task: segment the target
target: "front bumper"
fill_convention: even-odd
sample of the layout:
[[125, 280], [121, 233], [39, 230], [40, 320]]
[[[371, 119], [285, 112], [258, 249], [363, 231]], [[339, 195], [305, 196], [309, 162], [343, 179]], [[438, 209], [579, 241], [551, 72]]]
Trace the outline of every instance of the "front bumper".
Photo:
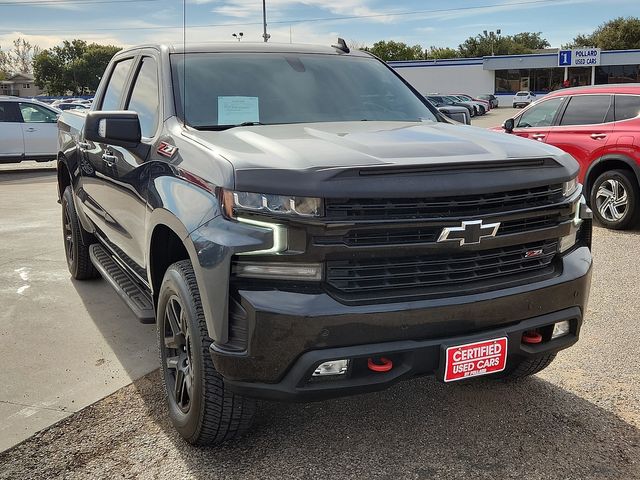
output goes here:
[[[276, 383], [246, 382], [225, 379], [226, 387], [239, 394], [256, 398], [283, 401], [317, 401], [329, 398], [381, 390], [403, 379], [426, 374], [435, 374], [439, 379], [443, 377], [444, 353], [447, 347], [502, 337], [508, 337], [507, 365], [519, 359], [556, 352], [577, 342], [582, 320], [582, 313], [578, 306], [561, 311], [529, 319], [504, 328], [487, 330], [475, 335], [417, 341], [411, 340], [310, 351], [302, 354], [281, 380]], [[522, 344], [522, 335], [528, 330], [548, 328], [561, 320], [569, 320], [571, 327], [570, 334], [535, 345]], [[312, 377], [312, 373], [322, 362], [349, 358], [351, 365], [346, 375], [333, 378]], [[372, 357], [384, 357], [393, 361], [393, 368], [387, 372], [372, 372], [367, 367], [367, 359]]]
[[[566, 348], [577, 341], [588, 297], [592, 259], [588, 247], [580, 247], [563, 257], [561, 272], [558, 276], [534, 283], [499, 290], [464, 296], [387, 304], [363, 305], [343, 305], [326, 293], [292, 292], [274, 289], [238, 291], [241, 305], [247, 316], [248, 341], [246, 351], [239, 353], [226, 351], [213, 342], [210, 351], [215, 365], [231, 390], [253, 397], [306, 401], [381, 389], [401, 379], [415, 375], [437, 373], [440, 366], [440, 352], [443, 346], [502, 336], [509, 336], [509, 361], [517, 357], [542, 354]], [[341, 358], [362, 359], [379, 355], [397, 357], [392, 371], [384, 374], [367, 375], [320, 383], [310, 382], [312, 372], [320, 363]], [[523, 331], [554, 323], [561, 320], [570, 320], [572, 327], [569, 335], [534, 347], [520, 344]]]

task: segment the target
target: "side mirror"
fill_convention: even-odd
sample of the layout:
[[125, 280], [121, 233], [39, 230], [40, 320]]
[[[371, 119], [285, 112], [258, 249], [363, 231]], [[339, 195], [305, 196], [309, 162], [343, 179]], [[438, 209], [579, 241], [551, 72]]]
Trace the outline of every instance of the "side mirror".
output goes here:
[[512, 133], [513, 130], [515, 126], [515, 122], [513, 118], [508, 118], [510, 119], [505, 120], [503, 124], [503, 127], [506, 133]]
[[139, 118], [137, 112], [127, 111], [90, 111], [85, 118], [84, 135], [85, 139], [91, 141], [101, 143], [106, 143], [131, 149], [135, 149], [141, 143], [141, 130]]

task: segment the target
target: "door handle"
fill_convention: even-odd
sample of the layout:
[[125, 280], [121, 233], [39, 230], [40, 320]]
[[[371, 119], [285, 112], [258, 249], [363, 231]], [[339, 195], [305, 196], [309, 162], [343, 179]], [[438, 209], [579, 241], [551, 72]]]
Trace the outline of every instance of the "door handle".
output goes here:
[[607, 135], [603, 133], [594, 133], [589, 136], [593, 139], [603, 139], [607, 137]]
[[105, 152], [102, 156], [102, 160], [109, 166], [114, 166], [117, 161], [117, 157], [114, 155], [106, 153]]
[[28, 132], [32, 132], [36, 131], [36, 129], [32, 127], [30, 127], [25, 130]]
[[540, 140], [544, 139], [546, 135], [544, 134], [533, 134], [532, 137], [533, 139]]

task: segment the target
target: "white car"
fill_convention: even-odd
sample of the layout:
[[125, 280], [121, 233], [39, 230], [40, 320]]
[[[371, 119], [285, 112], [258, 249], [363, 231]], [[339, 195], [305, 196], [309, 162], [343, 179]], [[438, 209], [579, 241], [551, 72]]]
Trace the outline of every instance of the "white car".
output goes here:
[[535, 101], [536, 97], [534, 93], [529, 91], [519, 91], [514, 95], [513, 100], [513, 108], [524, 107]]
[[57, 121], [60, 111], [41, 102], [14, 97], [0, 96], [0, 163], [16, 163], [24, 160], [45, 161], [55, 160], [57, 151]]

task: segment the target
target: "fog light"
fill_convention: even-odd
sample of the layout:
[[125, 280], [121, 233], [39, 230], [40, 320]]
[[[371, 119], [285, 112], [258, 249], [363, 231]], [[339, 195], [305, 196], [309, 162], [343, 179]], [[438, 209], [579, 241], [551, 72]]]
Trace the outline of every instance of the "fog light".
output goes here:
[[551, 339], [559, 338], [568, 334], [570, 330], [570, 322], [566, 320], [564, 321], [558, 322], [554, 324], [553, 332], [552, 335]]
[[348, 368], [349, 363], [349, 359], [343, 359], [341, 360], [337, 360], [321, 363], [316, 369], [312, 375], [314, 377], [323, 376], [338, 375], [342, 375], [346, 373]]

